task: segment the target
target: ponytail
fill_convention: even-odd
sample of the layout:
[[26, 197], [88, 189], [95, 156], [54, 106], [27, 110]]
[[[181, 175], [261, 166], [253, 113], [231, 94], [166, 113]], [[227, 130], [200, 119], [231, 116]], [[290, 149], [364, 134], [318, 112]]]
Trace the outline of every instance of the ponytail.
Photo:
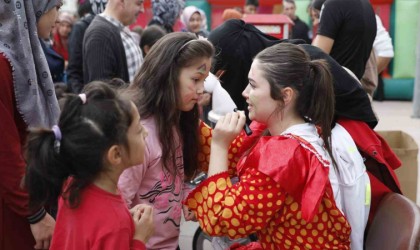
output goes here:
[[100, 172], [105, 171], [104, 156], [107, 150], [113, 145], [121, 145], [128, 147], [126, 135], [128, 129], [132, 122], [132, 106], [131, 102], [124, 100], [112, 89], [103, 82], [91, 82], [85, 95], [68, 95], [57, 126], [52, 129], [36, 129], [30, 130], [26, 147], [27, 170], [24, 182], [29, 193], [30, 200], [29, 204], [30, 208], [35, 210], [45, 205], [55, 205], [60, 194], [69, 203], [70, 207], [78, 207], [80, 200], [80, 191], [94, 181]]
[[[326, 148], [333, 162], [334, 167], [337, 169], [335, 161], [332, 154], [331, 141], [331, 133], [335, 107], [335, 98], [333, 84], [333, 79], [326, 61], [324, 60], [314, 60], [309, 62], [309, 67], [310, 67], [308, 79], [308, 84], [312, 85], [310, 93], [310, 98], [306, 101], [308, 109], [302, 115], [309, 118], [311, 122], [321, 128], [321, 136], [324, 142]], [[301, 99], [297, 101], [305, 101]]]
[[58, 152], [54, 150], [54, 146], [56, 139], [53, 131], [45, 129], [35, 129], [29, 132], [26, 150], [26, 159], [28, 159], [26, 174], [24, 181], [29, 193], [30, 198], [29, 205], [30, 210], [34, 211], [46, 204], [53, 205], [56, 203], [57, 199], [60, 194], [64, 180], [69, 176], [69, 172], [67, 168], [63, 167], [63, 163]]
[[332, 159], [334, 167], [337, 168], [333, 157], [330, 140], [331, 134], [331, 128], [334, 117], [335, 101], [333, 79], [326, 60], [311, 60], [309, 56], [304, 49], [297, 45], [285, 43], [281, 43], [265, 49], [256, 56], [255, 60], [259, 61], [264, 75], [270, 85], [270, 96], [284, 105], [283, 97], [281, 93], [281, 89], [287, 87], [292, 88], [298, 92], [298, 96], [296, 102], [296, 110], [300, 116], [308, 122], [312, 123], [321, 128], [321, 136], [324, 141], [326, 149]]

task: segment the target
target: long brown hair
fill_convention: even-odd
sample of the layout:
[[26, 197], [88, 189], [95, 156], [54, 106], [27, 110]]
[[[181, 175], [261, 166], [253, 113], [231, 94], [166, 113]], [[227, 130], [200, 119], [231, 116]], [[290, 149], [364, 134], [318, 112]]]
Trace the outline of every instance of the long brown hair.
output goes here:
[[206, 58], [212, 58], [214, 54], [214, 49], [211, 43], [205, 40], [198, 40], [196, 36], [191, 33], [184, 33], [177, 32], [166, 35], [157, 42], [146, 56], [143, 64], [130, 87], [130, 91], [137, 91], [138, 97], [134, 101], [138, 107], [139, 112], [142, 118], [154, 117], [157, 125], [157, 129], [162, 149], [163, 166], [170, 172], [174, 174], [175, 170], [169, 168], [171, 162], [175, 162], [175, 152], [176, 148], [173, 127], [180, 133], [183, 148], [184, 172], [187, 177], [192, 177], [198, 166], [198, 151], [199, 145], [198, 134], [199, 116], [197, 104], [191, 111], [186, 112], [182, 112], [179, 106], [181, 102], [179, 90], [179, 80], [181, 69], [192, 65], [197, 59]]
[[270, 84], [271, 93], [271, 97], [276, 100], [283, 102], [283, 97], [280, 90], [286, 87], [292, 88], [299, 93], [296, 102], [296, 108], [299, 115], [306, 121], [315, 124], [321, 128], [321, 136], [324, 142], [325, 146], [333, 161], [333, 164], [336, 169], [335, 161], [332, 155], [331, 143], [330, 143], [332, 124], [334, 116], [335, 102], [334, 90], [332, 76], [329, 70], [326, 60], [311, 60], [308, 54], [300, 46], [287, 43], [282, 43], [270, 47], [264, 50], [257, 55], [255, 59], [260, 62], [260, 67], [264, 76]]

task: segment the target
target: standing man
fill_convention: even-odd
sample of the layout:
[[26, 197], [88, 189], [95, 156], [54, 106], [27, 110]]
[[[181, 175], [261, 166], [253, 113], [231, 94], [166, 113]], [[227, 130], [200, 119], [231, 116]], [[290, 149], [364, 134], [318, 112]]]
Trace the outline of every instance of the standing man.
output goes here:
[[358, 79], [361, 79], [364, 73], [366, 64], [372, 51], [372, 47], [376, 34], [376, 25], [375, 14], [369, 0], [314, 0], [313, 7], [318, 2], [326, 1], [321, 6], [320, 21], [318, 30], [318, 34], [312, 44], [318, 47], [331, 56], [341, 65], [349, 69], [356, 75]]
[[296, 7], [295, 0], [283, 0], [283, 14], [288, 16], [294, 23], [294, 25], [292, 29], [292, 34], [291, 38], [294, 39], [302, 39], [306, 41], [306, 43], [311, 44], [312, 41], [309, 37], [309, 33], [310, 31], [308, 25], [301, 20], [299, 18], [295, 13], [296, 11]]
[[85, 84], [95, 80], [109, 80], [113, 78], [119, 78], [126, 82], [132, 81], [136, 73], [139, 69], [143, 61], [142, 53], [140, 48], [127, 26], [135, 22], [140, 12], [144, 12], [143, 0], [108, 0], [105, 10], [102, 14], [96, 16], [88, 28], [85, 34], [83, 44], [83, 60], [84, 80]]

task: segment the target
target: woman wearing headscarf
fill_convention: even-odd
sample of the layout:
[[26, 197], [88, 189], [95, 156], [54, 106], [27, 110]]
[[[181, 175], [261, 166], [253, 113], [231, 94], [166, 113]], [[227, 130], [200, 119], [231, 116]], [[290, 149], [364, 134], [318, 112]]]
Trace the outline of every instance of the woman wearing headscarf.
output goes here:
[[63, 58], [67, 63], [69, 57], [68, 52], [68, 38], [69, 38], [74, 20], [73, 16], [70, 13], [66, 12], [61, 12], [59, 15], [58, 20], [58, 24], [56, 29], [54, 33], [53, 42], [53, 48], [57, 53], [63, 57]]
[[205, 21], [206, 21], [205, 12], [200, 9], [194, 6], [187, 6], [183, 11], [180, 19], [184, 26], [183, 30], [181, 31], [194, 33], [198, 36], [207, 37], [209, 33], [208, 32], [205, 26], [206, 26]]
[[184, 0], [152, 0], [152, 6], [153, 16], [151, 20], [148, 24], [148, 26], [152, 25], [156, 25], [160, 26], [168, 33], [174, 32], [173, 27], [181, 13], [184, 6]]
[[80, 93], [84, 85], [83, 62], [83, 57], [82, 53], [83, 45], [83, 40], [85, 32], [96, 15], [102, 13], [105, 9], [108, 0], [86, 0], [81, 4], [90, 6], [90, 13], [84, 16], [73, 25], [72, 30], [68, 42], [69, 59], [67, 69], [67, 82], [71, 92], [76, 93]]
[[50, 127], [57, 123], [59, 110], [53, 84], [46, 60], [40, 44], [39, 38], [48, 38], [57, 18], [59, 8], [62, 4], [62, 0], [35, 0], [29, 1], [12, 0], [3, 2], [0, 12], [0, 136], [0, 214], [0, 249], [48, 249], [55, 223], [53, 218], [48, 214], [44, 208], [40, 208], [35, 211], [30, 211], [28, 207], [28, 194], [21, 186], [21, 181], [25, 171], [25, 162], [22, 154], [28, 128], [41, 126]]

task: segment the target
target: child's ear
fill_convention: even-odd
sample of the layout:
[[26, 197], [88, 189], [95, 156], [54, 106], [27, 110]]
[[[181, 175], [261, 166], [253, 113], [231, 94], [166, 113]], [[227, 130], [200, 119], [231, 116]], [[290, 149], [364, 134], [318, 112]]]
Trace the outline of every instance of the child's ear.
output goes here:
[[107, 152], [107, 158], [108, 162], [112, 165], [117, 165], [121, 164], [122, 160], [121, 148], [117, 145], [114, 145], [110, 147]]

